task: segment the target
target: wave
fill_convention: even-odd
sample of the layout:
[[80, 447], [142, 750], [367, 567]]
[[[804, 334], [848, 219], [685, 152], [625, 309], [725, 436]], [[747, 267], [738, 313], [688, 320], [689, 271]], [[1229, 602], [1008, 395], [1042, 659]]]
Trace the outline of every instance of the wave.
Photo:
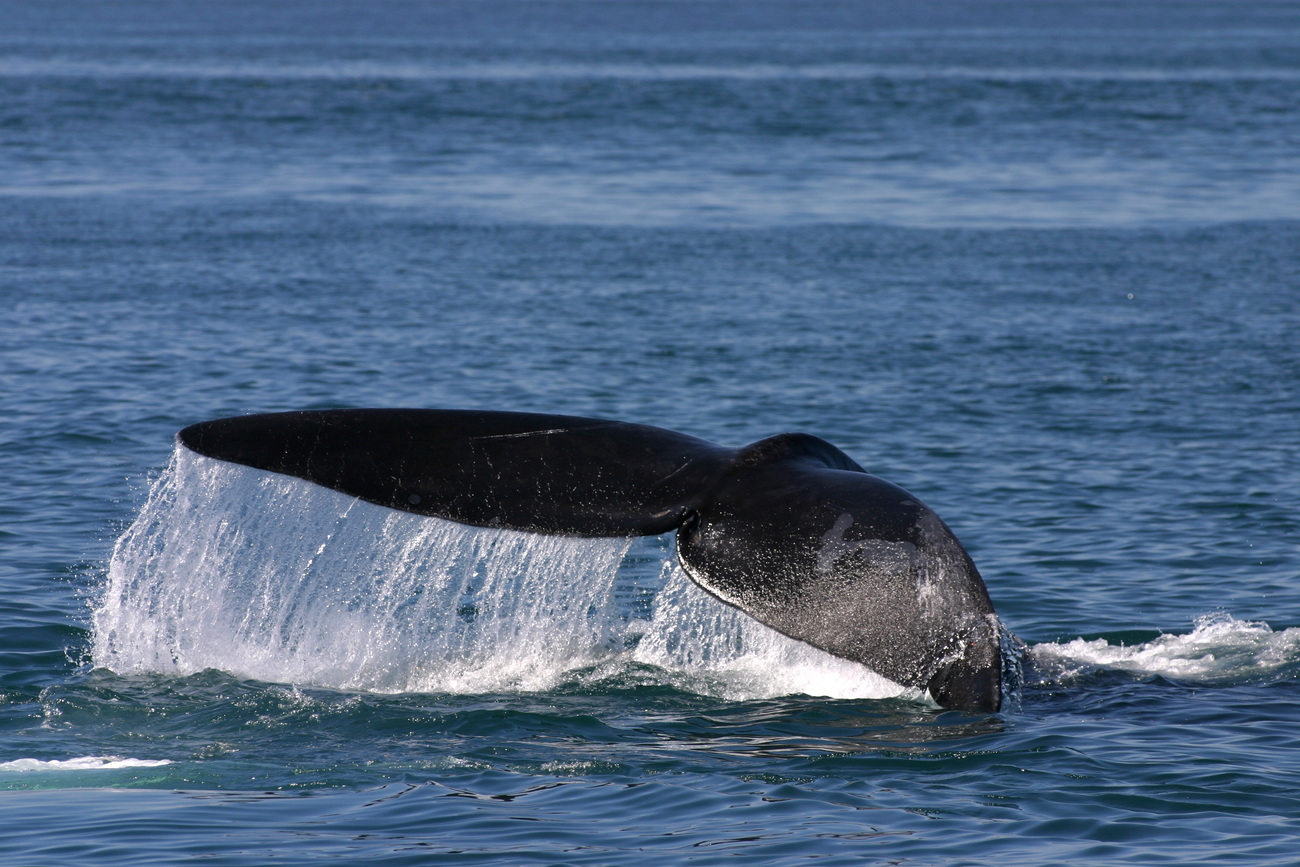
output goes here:
[[171, 760], [150, 760], [109, 756], [88, 756], [62, 760], [40, 760], [32, 758], [24, 758], [0, 763], [0, 772], [63, 771], [113, 770], [119, 769], [157, 767], [171, 764]]
[[1192, 632], [1185, 634], [1162, 634], [1152, 640], [1132, 645], [1121, 642], [1112, 643], [1105, 638], [1089, 639], [1079, 638], [1066, 642], [1037, 644], [1028, 649], [1029, 661], [1041, 679], [1062, 682], [1097, 669], [1121, 670], [1137, 674], [1157, 675], [1180, 681], [1211, 684], [1243, 682], [1273, 676], [1300, 663], [1300, 627], [1276, 631], [1264, 622], [1240, 620], [1226, 613], [1218, 612], [1196, 618]]

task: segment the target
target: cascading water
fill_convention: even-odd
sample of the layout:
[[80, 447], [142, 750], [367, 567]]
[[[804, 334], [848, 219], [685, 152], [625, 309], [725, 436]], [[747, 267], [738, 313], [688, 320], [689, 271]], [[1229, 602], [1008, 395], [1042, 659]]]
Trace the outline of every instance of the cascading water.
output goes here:
[[[781, 635], [697, 587], [671, 557], [657, 569], [629, 569], [623, 564], [633, 540], [575, 538], [478, 528], [382, 508], [302, 480], [205, 458], [179, 446], [136, 519], [114, 548], [103, 593], [93, 614], [92, 657], [95, 664], [122, 673], [158, 672], [185, 675], [211, 667], [256, 680], [380, 692], [481, 692], [546, 690], [575, 677], [601, 679], [636, 664], [655, 666], [666, 683], [688, 690], [738, 700], [800, 693], [845, 698], [881, 698], [916, 694], [860, 666]], [[1205, 682], [1232, 682], [1295, 666], [1300, 658], [1300, 628], [1279, 631], [1222, 615], [1199, 620], [1193, 632], [1129, 647], [1099, 640], [1030, 646], [1025, 659], [1039, 682], [1062, 682], [1096, 666]]]
[[[154, 672], [187, 674], [213, 667], [250, 679], [382, 692], [544, 690], [598, 663], [603, 674], [637, 663], [656, 665], [678, 687], [739, 698], [805, 693], [850, 697], [885, 697], [906, 692], [859, 665], [838, 659], [773, 631], [697, 588], [673, 561], [640, 580], [619, 569], [632, 540], [561, 537], [473, 527], [382, 508], [302, 480], [208, 459], [179, 446], [138, 516], [114, 548], [103, 595], [93, 615], [93, 663], [121, 673]], [[642, 580], [655, 595], [649, 620], [627, 603], [626, 581]]]
[[134, 524], [117, 544], [110, 564], [106, 594], [94, 616], [93, 660], [118, 672], [163, 671], [183, 674], [214, 667], [249, 678], [383, 692], [543, 689], [563, 670], [588, 664], [609, 650], [614, 622], [610, 584], [629, 542], [624, 539], [577, 539], [480, 529], [381, 508], [301, 480], [207, 459], [179, 447]]
[[731, 698], [800, 693], [841, 697], [883, 698], [904, 695], [919, 697], [919, 693], [901, 686], [856, 663], [841, 659], [785, 636], [699, 589], [674, 560], [664, 563], [665, 582], [657, 597], [653, 619], [634, 652], [635, 659], [671, 671], [673, 680], [685, 688], [702, 689]]

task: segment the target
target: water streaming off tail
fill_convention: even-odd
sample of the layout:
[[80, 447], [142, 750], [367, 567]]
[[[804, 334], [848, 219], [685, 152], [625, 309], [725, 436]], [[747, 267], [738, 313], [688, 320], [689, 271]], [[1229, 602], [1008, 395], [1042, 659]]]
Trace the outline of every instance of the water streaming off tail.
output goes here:
[[783, 635], [701, 590], [674, 560], [664, 564], [665, 583], [656, 600], [654, 617], [635, 650], [637, 661], [654, 664], [676, 674], [674, 678], [686, 688], [702, 689], [734, 699], [796, 693], [852, 698], [880, 698], [904, 695], [920, 696], [858, 664], [831, 655]]
[[[586, 539], [477, 528], [382, 508], [301, 480], [205, 458], [179, 447], [135, 521], [115, 546], [102, 597], [93, 615], [92, 656], [95, 664], [123, 673], [153, 672], [187, 674], [211, 667], [253, 679], [382, 692], [546, 690], [573, 678], [600, 680], [640, 663], [655, 666], [665, 681], [680, 688], [737, 700], [791, 694], [876, 698], [913, 694], [867, 669], [785, 637], [698, 588], [672, 558], [638, 569], [620, 568], [631, 542], [625, 539]], [[1233, 682], [1295, 666], [1300, 658], [1300, 633], [1224, 617], [1204, 618], [1189, 635], [1166, 636], [1139, 646], [1112, 645], [1103, 640], [1037, 645], [1028, 650], [1040, 679], [1059, 683], [1090, 667], [1119, 668], [1205, 682]]]
[[122, 672], [158, 671], [185, 674], [212, 667], [250, 678], [385, 692], [447, 690], [545, 689], [565, 670], [589, 664], [607, 651], [616, 624], [610, 586], [629, 541], [622, 539], [577, 539], [475, 528], [381, 508], [305, 481], [210, 460], [180, 447], [134, 524], [118, 542], [111, 560], [105, 595], [94, 617], [92, 656], [96, 664]]
[[581, 539], [477, 528], [382, 508], [301, 480], [216, 461], [179, 447], [133, 524], [117, 543], [93, 623], [92, 653], [95, 664], [117, 671], [187, 674], [211, 667], [254, 679], [383, 692], [428, 691], [473, 692], [548, 689], [574, 676], [601, 679], [638, 663], [658, 666], [667, 682], [685, 689], [739, 699], [798, 693], [844, 697], [885, 697], [905, 691], [859, 666], [787, 638], [701, 591], [671, 559], [657, 569], [652, 559], [668, 554], [662, 542], [645, 569], [619, 569], [630, 544], [627, 539]]

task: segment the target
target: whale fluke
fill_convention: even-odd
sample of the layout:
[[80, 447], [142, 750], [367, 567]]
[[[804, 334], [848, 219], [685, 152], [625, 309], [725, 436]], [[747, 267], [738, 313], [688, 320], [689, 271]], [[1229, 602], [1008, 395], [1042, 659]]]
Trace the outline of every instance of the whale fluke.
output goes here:
[[380, 505], [471, 525], [575, 536], [657, 535], [677, 529], [677, 556], [688, 575], [705, 590], [786, 635], [862, 665], [902, 685], [927, 691], [942, 707], [995, 712], [1001, 705], [1001, 651], [997, 617], [977, 568], [948, 527], [915, 496], [867, 472], [832, 444], [808, 434], [781, 434], [738, 449], [647, 425], [557, 415], [463, 410], [347, 409], [249, 415], [203, 422], [180, 430], [178, 441], [198, 454], [304, 479]]

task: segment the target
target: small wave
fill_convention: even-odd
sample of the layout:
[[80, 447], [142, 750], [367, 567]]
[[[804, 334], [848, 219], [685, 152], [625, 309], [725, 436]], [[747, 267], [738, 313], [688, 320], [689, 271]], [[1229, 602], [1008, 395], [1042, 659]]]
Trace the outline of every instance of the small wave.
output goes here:
[[1195, 621], [1193, 630], [1186, 634], [1163, 634], [1153, 640], [1136, 645], [1112, 644], [1104, 638], [1090, 640], [1078, 638], [1068, 642], [1038, 644], [1029, 649], [1030, 657], [1039, 674], [1054, 679], [1067, 679], [1090, 670], [1101, 668], [1165, 676], [1176, 680], [1211, 683], [1236, 682], [1270, 675], [1283, 668], [1300, 662], [1300, 627], [1276, 631], [1264, 622], [1239, 620], [1227, 614], [1203, 615]]
[[24, 758], [0, 763], [0, 772], [63, 771], [113, 770], [117, 769], [155, 767], [172, 764], [169, 760], [151, 760], [110, 756], [87, 756], [63, 760], [40, 760], [32, 758]]

